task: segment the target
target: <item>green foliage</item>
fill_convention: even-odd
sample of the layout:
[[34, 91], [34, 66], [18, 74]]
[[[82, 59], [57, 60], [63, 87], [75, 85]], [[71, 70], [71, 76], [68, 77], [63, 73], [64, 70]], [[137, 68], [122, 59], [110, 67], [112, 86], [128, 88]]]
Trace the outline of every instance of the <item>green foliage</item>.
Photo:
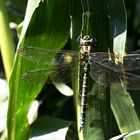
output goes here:
[[[74, 116], [74, 112], [71, 108], [73, 103], [70, 97], [67, 98], [59, 94], [55, 87], [51, 85], [45, 86], [45, 92], [43, 87], [45, 82], [35, 84], [27, 83], [21, 80], [22, 75], [27, 72], [42, 67], [42, 65], [29, 62], [18, 55], [16, 55], [15, 61], [10, 80], [9, 85], [10, 92], [8, 114], [8, 140], [23, 140], [30, 139], [28, 138], [46, 134], [45, 139], [49, 139], [50, 134], [53, 138], [55, 134], [56, 139], [77, 139], [92, 140], [94, 139], [105, 140], [119, 134], [117, 133], [119, 130], [122, 134], [128, 132], [128, 133], [136, 130], [140, 128], [140, 124], [136, 113], [133, 107], [133, 103], [131, 97], [127, 92], [116, 85], [115, 84], [111, 90], [93, 83], [93, 79], [90, 79], [88, 98], [85, 129], [83, 134], [79, 132], [79, 125], [80, 103], [79, 96], [80, 92], [79, 87], [80, 87], [79, 76], [80, 72], [78, 68], [75, 74], [72, 78], [72, 84], [74, 92], [74, 102], [77, 119], [73, 118], [69, 119], [70, 115]], [[21, 48], [23, 47], [30, 46], [48, 49], [59, 50], [63, 48], [68, 49], [67, 47], [71, 45], [71, 49], [78, 50], [79, 42], [76, 40], [81, 36], [87, 34], [95, 36], [98, 41], [96, 51], [110, 51], [120, 55], [125, 54], [125, 47], [127, 26], [125, 6], [122, 0], [113, 1], [101, 0], [70, 0], [72, 1], [64, 0], [48, 0], [40, 1], [28, 0], [22, 31], [19, 27], [18, 33], [21, 35], [17, 46]], [[45, 103], [45, 107], [42, 105], [40, 109], [44, 113], [45, 117], [40, 116], [39, 120], [37, 120], [33, 126], [29, 126], [27, 116], [30, 107], [33, 100], [40, 97], [39, 92], [43, 93], [43, 99]], [[131, 140], [138, 140], [140, 136], [138, 134], [130, 137]], [[116, 120], [116, 121], [111, 122], [111, 107]], [[112, 127], [118, 127], [117, 131], [114, 128], [112, 131]], [[52, 133], [57, 130], [61, 130], [57, 133]], [[21, 2], [15, 2], [22, 6]], [[41, 100], [40, 104], [44, 104], [42, 100]], [[63, 135], [61, 138], [59, 134]], [[20, 20], [14, 20], [18, 22]]]

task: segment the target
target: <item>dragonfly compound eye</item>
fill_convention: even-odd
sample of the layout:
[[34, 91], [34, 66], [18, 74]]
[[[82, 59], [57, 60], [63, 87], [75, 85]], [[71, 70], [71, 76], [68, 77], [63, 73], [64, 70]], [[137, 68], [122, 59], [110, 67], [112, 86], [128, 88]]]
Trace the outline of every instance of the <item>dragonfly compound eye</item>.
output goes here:
[[94, 37], [87, 35], [85, 35], [82, 39], [81, 37], [80, 44], [82, 46], [96, 46], [97, 41]]

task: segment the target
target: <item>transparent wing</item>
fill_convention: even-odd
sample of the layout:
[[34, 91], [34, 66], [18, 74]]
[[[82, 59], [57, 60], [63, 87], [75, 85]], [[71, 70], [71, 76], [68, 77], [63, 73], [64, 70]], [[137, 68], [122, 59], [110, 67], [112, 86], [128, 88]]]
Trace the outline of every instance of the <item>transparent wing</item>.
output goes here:
[[78, 61], [79, 57], [78, 58], [78, 53], [76, 51], [66, 50], [54, 51], [56, 50], [49, 50], [41, 48], [31, 47], [26, 47], [18, 49], [18, 54], [28, 60], [33, 62], [45, 65], [64, 65], [70, 61], [70, 59], [73, 61]]
[[120, 71], [115, 72], [114, 70], [110, 69], [107, 68], [102, 65], [96, 63], [92, 63], [90, 66], [90, 74], [93, 80], [100, 84], [101, 85], [108, 87], [111, 87], [111, 84], [116, 82], [118, 83], [122, 82], [124, 87], [128, 90], [140, 90], [140, 76], [125, 72], [118, 72]]
[[[44, 66], [44, 68], [33, 70], [26, 73], [22, 76], [22, 79], [25, 81], [32, 83], [42, 83], [46, 80], [48, 76], [51, 77], [52, 80], [56, 82], [69, 82], [71, 78], [72, 71], [70, 70], [73, 69], [74, 71], [75, 65], [79, 60], [79, 56], [78, 52], [69, 50], [63, 50], [57, 51], [53, 50], [49, 50], [41, 48], [30, 47], [26, 47], [18, 50], [18, 54], [28, 60], [39, 64], [43, 64]], [[52, 67], [49, 67], [50, 66]], [[49, 69], [50, 68], [52, 69]]]
[[47, 80], [48, 76], [50, 77], [53, 82], [60, 82], [67, 83], [71, 81], [71, 76], [73, 76], [75, 68], [76, 68], [76, 63], [72, 63], [68, 65], [64, 65], [60, 67], [56, 67], [52, 69], [43, 68], [30, 71], [26, 73], [22, 76], [22, 79], [26, 82], [28, 82], [34, 84], [43, 83]]
[[43, 83], [47, 80], [48, 76], [50, 73], [51, 72], [47, 70], [49, 69], [35, 69], [37, 70], [32, 70], [22, 75], [21, 79], [25, 82], [33, 84]]
[[122, 65], [124, 70], [124, 71], [128, 71], [140, 69], [140, 54], [130, 54], [123, 57], [123, 64], [121, 63], [116, 64], [115, 61], [116, 60], [116, 56], [114, 54], [110, 54], [103, 52], [97, 52], [95, 53], [91, 53], [90, 56], [90, 61], [91, 65], [93, 63], [98, 63], [98, 64], [103, 66], [116, 72], [121, 72], [122, 70]]

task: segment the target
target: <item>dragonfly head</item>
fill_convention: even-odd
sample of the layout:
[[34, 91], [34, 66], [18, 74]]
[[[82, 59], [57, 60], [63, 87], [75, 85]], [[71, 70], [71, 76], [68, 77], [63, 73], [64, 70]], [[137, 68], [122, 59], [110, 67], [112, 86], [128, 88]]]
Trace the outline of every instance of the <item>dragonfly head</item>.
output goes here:
[[84, 36], [84, 37], [80, 39], [80, 46], [96, 46], [97, 41], [94, 37], [87, 35]]

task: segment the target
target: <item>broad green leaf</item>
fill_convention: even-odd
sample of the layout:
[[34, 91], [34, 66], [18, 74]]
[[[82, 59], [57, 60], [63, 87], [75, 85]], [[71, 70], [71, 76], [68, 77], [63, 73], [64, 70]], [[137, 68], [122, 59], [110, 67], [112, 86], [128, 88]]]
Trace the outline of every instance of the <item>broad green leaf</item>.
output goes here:
[[[66, 1], [60, 0], [59, 3], [56, 1], [47, 0], [42, 2], [40, 1], [29, 0], [28, 2], [26, 16], [25, 14], [25, 19], [23, 25], [23, 29], [21, 33], [21, 38], [18, 45], [19, 46], [21, 47], [30, 45], [38, 47], [51, 48], [57, 50], [58, 50], [63, 47], [66, 43], [69, 36], [70, 23], [69, 14], [69, 8], [68, 1]], [[23, 60], [23, 58], [19, 58], [17, 55], [12, 73], [9, 84], [10, 88], [10, 96], [8, 114], [8, 138], [11, 140], [28, 139], [30, 129], [28, 125], [27, 116], [28, 110], [32, 102], [37, 96], [41, 89], [43, 85], [44, 84], [31, 84], [21, 80], [21, 76], [26, 72], [27, 72], [32, 69], [39, 68], [39, 65], [36, 65], [30, 62]]]
[[[130, 133], [135, 130], [140, 129], [140, 123], [136, 112], [133, 105], [133, 102], [129, 93], [124, 90], [126, 89], [121, 88], [120, 85], [114, 84], [112, 89], [111, 92], [111, 106], [117, 122], [119, 128], [122, 134], [123, 133]], [[109, 5], [110, 5], [109, 9], [110, 9], [109, 13], [110, 17], [111, 33], [113, 36], [113, 49], [114, 53], [120, 56], [119, 61], [122, 61], [122, 57], [126, 54], [125, 49], [126, 38], [127, 26], [126, 12], [125, 9], [124, 1], [120, 0], [119, 0], [115, 2], [115, 4], [114, 6], [114, 2], [110, 1]], [[140, 135], [133, 135], [133, 136], [129, 138], [129, 137], [126, 139], [137, 140], [140, 138]]]
[[[117, 122], [119, 128], [122, 134], [124, 133], [128, 133], [128, 134], [134, 131], [139, 130], [140, 126], [140, 123], [136, 112], [134, 108], [134, 104], [132, 99], [131, 98], [130, 94], [123, 89], [120, 85], [117, 84], [112, 86], [115, 88], [112, 88], [111, 93], [111, 106]], [[128, 137], [127, 139], [134, 140], [138, 140], [140, 138], [140, 134], [136, 134], [138, 135], [133, 135]]]
[[[80, 4], [80, 1], [73, 1], [73, 7], [77, 5], [80, 7], [76, 9], [74, 7], [72, 10], [72, 23], [73, 27], [72, 34], [72, 40], [77, 40], [77, 38], [81, 36], [81, 37], [87, 34], [94, 36], [97, 40], [97, 46], [96, 50], [103, 51], [107, 50], [107, 47], [108, 49], [110, 43], [108, 38], [109, 34], [108, 27], [107, 6], [106, 1], [86, 0], [82, 0]], [[94, 91], [95, 86], [92, 91], [93, 81], [94, 80], [90, 80], [89, 83], [89, 90], [90, 94], [88, 95], [87, 108], [86, 117], [85, 128], [83, 134], [79, 132], [79, 136], [80, 140], [85, 139], [83, 140], [100, 139], [98, 140], [104, 139], [108, 128], [104, 128], [103, 126], [107, 126], [108, 125], [103, 124], [102, 126], [103, 122], [107, 122], [105, 115], [107, 115], [104, 113], [108, 110], [104, 110], [106, 102], [105, 98], [104, 100], [102, 98], [102, 94], [105, 94], [106, 91], [105, 88], [101, 87], [97, 85], [98, 89]], [[75, 91], [77, 91], [77, 92], [76, 96], [78, 101], [80, 95], [77, 95], [81, 93], [81, 89], [79, 92], [79, 86], [75, 86]], [[74, 83], [78, 83], [79, 81], [80, 80], [76, 81], [78, 79], [78, 75]], [[80, 110], [78, 105], [78, 113], [76, 114], [80, 114]], [[73, 43], [73, 47], [75, 47], [77, 43]], [[94, 107], [98, 107], [98, 110], [94, 109]], [[104, 101], [101, 102], [104, 104], [100, 104], [101, 100], [102, 100]], [[90, 95], [94, 96], [93, 97], [92, 99]], [[93, 106], [95, 102], [96, 106]], [[98, 113], [98, 116], [94, 115]], [[79, 122], [79, 116], [77, 121]], [[100, 98], [95, 98], [97, 96]], [[102, 107], [101, 111], [100, 107]], [[79, 128], [79, 124], [78, 122], [78, 126]]]
[[40, 140], [52, 139], [59, 140], [65, 140], [66, 135], [68, 130], [68, 128], [71, 124], [73, 122], [67, 121], [66, 121], [56, 118], [52, 118], [48, 116], [46, 116], [39, 118], [39, 119], [35, 124], [33, 127], [32, 132], [30, 138], [30, 140], [35, 140], [33, 139]]
[[[86, 34], [93, 35], [98, 41], [98, 50], [104, 50], [106, 49], [108, 37], [107, 32], [107, 24], [105, 23], [107, 19], [107, 13], [105, 12], [106, 4], [102, 4], [102, 7], [100, 12], [99, 9], [101, 8], [99, 8], [102, 2], [101, 1], [97, 1], [89, 0], [88, 1], [84, 0], [82, 1], [73, 1], [72, 4], [72, 27], [72, 35], [73, 47], [75, 47], [76, 49], [77, 43], [74, 41], [76, 40], [81, 36], [81, 37], [85, 35]], [[90, 127], [90, 122], [93, 121], [94, 115], [96, 114], [96, 110], [92, 111], [93, 107], [92, 110], [89, 105], [89, 100], [88, 102], [88, 109], [86, 113], [86, 122], [84, 132], [84, 138], [85, 140], [90, 139], [102, 139], [102, 135], [104, 135], [104, 130], [100, 130], [102, 129], [101, 125], [99, 129], [93, 124], [93, 127]], [[78, 87], [79, 80], [76, 79], [78, 79], [78, 75], [73, 78], [75, 78], [75, 82], [73, 82], [78, 84], [76, 85], [75, 83], [74, 89], [77, 102], [79, 101], [79, 97], [81, 92], [79, 90], [79, 85]], [[78, 113], [78, 117], [77, 122], [78, 122], [80, 117], [79, 118], [80, 111], [79, 107], [80, 103], [79, 102], [77, 107]], [[79, 136], [80, 140], [83, 139], [82, 133], [79, 133]], [[99, 91], [99, 94], [103, 92], [104, 92], [104, 88]], [[93, 104], [95, 99], [95, 98], [93, 98], [90, 100]], [[90, 90], [92, 87], [92, 81], [89, 87]], [[99, 104], [99, 103], [101, 99], [100, 98], [97, 102], [98, 106]], [[79, 8], [74, 8], [77, 4]], [[96, 131], [93, 130], [95, 130], [94, 127], [96, 127]], [[79, 127], [79, 123], [78, 123], [78, 127]], [[94, 93], [95, 92], [91, 93], [94, 94]], [[106, 36], [107, 38], [104, 37]]]
[[[107, 51], [107, 49], [111, 51], [112, 52], [113, 50], [115, 54], [120, 54], [118, 55], [123, 56], [125, 54], [124, 50], [125, 48], [127, 23], [126, 25], [126, 16], [125, 9], [123, 1], [119, 0], [115, 2], [113, 1], [106, 1], [86, 0], [82, 0], [80, 5], [80, 1], [73, 2], [73, 7], [78, 4], [79, 8], [75, 10], [76, 9], [72, 9], [72, 23], [73, 27], [72, 34], [72, 39], [76, 40], [79, 36], [79, 35], [83, 36], [86, 34], [90, 34], [94, 36], [97, 40], [97, 46], [96, 50], [101, 51]], [[88, 99], [86, 117], [86, 122], [84, 132], [84, 139], [88, 140], [93, 139], [100, 139], [98, 140], [104, 139], [102, 140], [111, 138], [111, 129], [110, 106], [110, 90], [104, 89], [106, 88], [102, 87], [95, 85], [94, 84], [93, 89], [90, 93]], [[119, 97], [119, 95], [117, 95], [118, 91], [116, 90], [117, 91], [113, 91], [113, 93], [117, 93], [112, 95], [111, 96], [115, 96], [112, 98], [117, 98], [116, 95]], [[79, 87], [75, 86], [77, 90], [75, 90], [78, 94], [79, 92]], [[92, 83], [90, 83], [89, 89], [91, 89], [92, 87]], [[137, 118], [135, 111], [134, 113], [134, 118]], [[114, 113], [116, 113], [120, 114], [118, 112], [113, 109]], [[80, 134], [80, 139], [83, 139], [81, 133]], [[73, 44], [74, 48], [76, 45], [74, 42]], [[122, 102], [117, 100], [116, 102], [120, 102], [123, 104]], [[79, 109], [78, 113], [79, 115], [80, 113], [80, 109]], [[135, 122], [139, 125], [138, 121]], [[77, 24], [77, 27], [73, 26]], [[79, 83], [76, 80], [75, 83]], [[79, 12], [74, 12], [77, 10]], [[74, 79], [78, 79], [78, 77]], [[77, 99], [78, 97], [76, 93]], [[122, 93], [125, 94], [125, 92]], [[114, 104], [113, 101], [112, 104]]]

